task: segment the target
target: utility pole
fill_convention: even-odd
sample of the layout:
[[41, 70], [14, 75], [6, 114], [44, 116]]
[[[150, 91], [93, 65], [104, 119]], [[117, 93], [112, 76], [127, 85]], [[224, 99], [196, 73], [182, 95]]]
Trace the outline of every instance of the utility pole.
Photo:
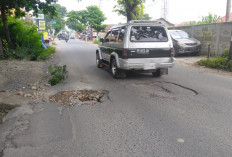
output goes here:
[[162, 2], [161, 13], [161, 17], [165, 19], [166, 20], [168, 20], [168, 0], [163, 0]]
[[231, 6], [231, 0], [227, 0], [227, 4], [226, 13], [226, 18], [225, 22], [230, 22], [230, 18]]

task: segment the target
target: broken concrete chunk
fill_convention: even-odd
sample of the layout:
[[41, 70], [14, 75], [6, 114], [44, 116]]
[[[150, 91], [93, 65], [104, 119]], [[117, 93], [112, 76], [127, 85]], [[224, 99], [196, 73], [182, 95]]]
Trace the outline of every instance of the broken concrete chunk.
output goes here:
[[86, 90], [80, 90], [78, 91], [66, 91], [60, 92], [55, 95], [52, 96], [48, 99], [52, 102], [56, 102], [65, 106], [72, 106], [77, 104], [79, 105], [84, 104], [93, 105], [100, 101], [100, 100], [103, 96], [103, 95], [107, 93], [108, 95], [108, 92], [104, 91]]
[[22, 96], [24, 93], [21, 91], [17, 92], [18, 95]]

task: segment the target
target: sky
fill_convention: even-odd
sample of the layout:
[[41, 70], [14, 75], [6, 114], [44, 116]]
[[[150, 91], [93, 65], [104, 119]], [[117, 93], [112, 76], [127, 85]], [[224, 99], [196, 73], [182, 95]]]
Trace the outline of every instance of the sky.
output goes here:
[[[215, 14], [222, 17], [225, 16], [226, 10], [226, 4], [227, 0], [167, 0], [168, 2], [168, 21], [174, 24], [177, 24], [188, 21], [199, 21], [201, 16], [206, 16], [210, 13]], [[117, 13], [113, 12], [114, 8], [118, 1], [114, 0], [83, 0], [79, 2], [77, 1], [79, 0], [58, 0], [59, 4], [66, 7], [68, 11], [74, 10], [78, 11], [79, 10], [84, 10], [87, 6], [94, 5], [100, 6], [100, 8], [103, 12], [107, 19], [104, 23], [107, 24], [111, 24], [126, 23], [126, 18], [117, 14]], [[155, 0], [153, 3], [153, 0], [146, 0], [145, 7], [145, 13], [148, 13], [152, 19], [157, 19], [161, 17], [161, 9], [163, 0]]]

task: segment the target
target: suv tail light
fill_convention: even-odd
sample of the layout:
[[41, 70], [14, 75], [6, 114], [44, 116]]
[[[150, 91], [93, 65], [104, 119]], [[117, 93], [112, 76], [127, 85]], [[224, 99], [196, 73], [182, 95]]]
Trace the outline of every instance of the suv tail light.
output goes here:
[[128, 59], [128, 50], [124, 49], [122, 55], [122, 59]]
[[174, 57], [175, 53], [175, 52], [174, 48], [171, 48], [171, 57]]

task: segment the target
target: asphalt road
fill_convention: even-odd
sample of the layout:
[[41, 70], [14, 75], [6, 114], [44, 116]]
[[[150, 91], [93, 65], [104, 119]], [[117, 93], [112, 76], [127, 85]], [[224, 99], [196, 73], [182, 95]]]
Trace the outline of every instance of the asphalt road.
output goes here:
[[57, 55], [56, 59], [59, 64], [66, 64], [69, 72], [69, 76], [64, 83], [51, 88], [50, 93], [66, 90], [91, 89], [100, 90], [106, 90], [110, 93], [103, 98], [101, 103], [98, 103], [92, 106], [88, 105], [66, 107], [53, 103], [47, 103], [21, 107], [17, 109], [9, 114], [6, 122], [0, 128], [1, 133], [0, 144], [4, 149], [0, 154], [5, 157], [121, 157], [193, 157], [228, 157], [232, 156], [232, 84], [232, 77], [209, 73], [205, 71], [176, 64], [175, 68], [169, 69], [169, 75], [159, 78], [155, 78], [150, 74], [138, 74], [132, 73], [127, 78], [121, 79], [113, 79], [109, 71], [106, 67], [102, 69], [98, 69], [95, 64], [95, 51], [98, 46], [75, 40], [69, 40], [67, 44], [65, 41], [57, 41]]

